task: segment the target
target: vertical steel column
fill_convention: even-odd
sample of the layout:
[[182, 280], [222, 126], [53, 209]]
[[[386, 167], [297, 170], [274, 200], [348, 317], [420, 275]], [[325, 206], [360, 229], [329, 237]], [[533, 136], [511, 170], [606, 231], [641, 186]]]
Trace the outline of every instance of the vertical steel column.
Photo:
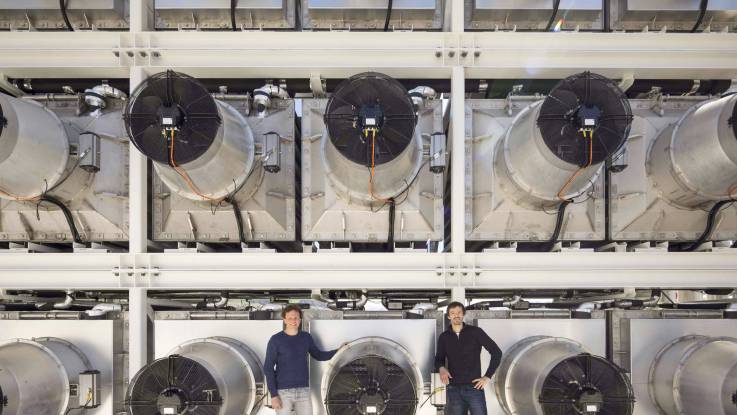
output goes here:
[[463, 66], [454, 66], [452, 70], [450, 103], [451, 109], [451, 121], [450, 128], [451, 134], [451, 236], [451, 249], [454, 254], [465, 254], [465, 196], [464, 192], [465, 184], [465, 162], [464, 158], [465, 148], [465, 108], [464, 104], [465, 88], [465, 72]]
[[463, 33], [465, 29], [464, 25], [465, 23], [464, 14], [465, 2], [460, 0], [449, 0], [451, 3], [451, 31], [455, 33]]
[[[129, 145], [129, 204], [129, 215], [129, 251], [133, 254], [143, 253], [147, 252], [147, 159], [134, 145], [132, 140]], [[130, 75], [130, 89], [131, 93], [144, 80], [145, 76], [142, 67], [132, 67]]]
[[130, 0], [130, 26], [133, 33], [148, 31], [152, 30], [153, 22], [153, 7], [152, 0]]
[[131, 288], [129, 291], [129, 311], [128, 315], [129, 327], [129, 380], [142, 368], [147, 364], [148, 351], [147, 344], [147, 327], [148, 315], [147, 290], [143, 288]]
[[466, 291], [465, 287], [457, 286], [459, 287], [452, 287], [451, 290], [451, 301], [456, 301], [460, 302], [465, 305], [466, 303]]

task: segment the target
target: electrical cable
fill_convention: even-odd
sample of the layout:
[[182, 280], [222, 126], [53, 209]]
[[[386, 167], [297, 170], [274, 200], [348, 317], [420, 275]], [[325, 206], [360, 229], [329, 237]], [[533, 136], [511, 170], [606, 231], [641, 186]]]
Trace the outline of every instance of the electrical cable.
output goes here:
[[88, 397], [87, 401], [84, 405], [76, 407], [69, 407], [64, 413], [64, 415], [68, 415], [72, 410], [86, 409], [90, 408], [88, 406], [89, 404], [92, 400], [92, 393], [88, 391]]
[[173, 129], [164, 131], [169, 131], [171, 135], [167, 136], [167, 145], [169, 146], [168, 159], [169, 164], [185, 181], [191, 191], [203, 199], [208, 200], [216, 204], [224, 200], [224, 198], [217, 199], [203, 194], [193, 182], [187, 173], [176, 163], [174, 155], [175, 153], [175, 134]]
[[559, 206], [557, 214], [555, 227], [553, 233], [550, 238], [546, 243], [546, 251], [552, 251], [556, 244], [560, 235], [565, 215], [567, 205], [571, 203], [571, 200], [564, 200]]
[[238, 0], [231, 0], [230, 5], [230, 16], [232, 31], [238, 31], [236, 21], [236, 5], [237, 7]]
[[395, 235], [394, 237], [395, 217], [395, 201], [392, 197], [389, 202], [389, 220], [388, 243], [388, 251], [393, 253], [394, 249], [394, 241]]
[[707, 217], [707, 224], [705, 229], [701, 235], [690, 245], [684, 249], [685, 251], [692, 252], [696, 250], [700, 246], [710, 237], [714, 229], [717, 214], [727, 205], [727, 206], [732, 204], [736, 201], [733, 199], [729, 199], [725, 200], [722, 200], [718, 202], [711, 208]]
[[[583, 129], [582, 131], [584, 138], [589, 140], [589, 155], [587, 164], [579, 168], [567, 181], [560, 189], [557, 194], [558, 199], [562, 201], [571, 199], [564, 199], [563, 194], [575, 179], [582, 171], [591, 166], [593, 159], [593, 140], [594, 130], [590, 129]], [[586, 137], [586, 132], [588, 132], [590, 136]]]
[[691, 33], [695, 33], [698, 29], [699, 27], [702, 23], [706, 13], [708, 5], [708, 0], [701, 0], [700, 3], [699, 9], [699, 13], [696, 21], [694, 25], [690, 31]]
[[230, 196], [223, 200], [231, 205], [235, 216], [238, 229], [239, 239], [242, 244], [246, 244], [246, 240], [244, 232], [242, 213], [238, 204], [234, 196]]
[[545, 28], [545, 31], [549, 31], [551, 28], [556, 17], [558, 13], [561, 0], [553, 0], [553, 10], [548, 22]]
[[388, 4], [387, 8], [385, 21], [384, 28], [384, 32], [388, 31], [392, 13], [393, 5], [393, 0], [388, 0]]
[[437, 393], [446, 389], [444, 386], [443, 387], [439, 387], [434, 390], [422, 403], [419, 407], [420, 409]]
[[83, 242], [74, 222], [74, 220], [70, 210], [64, 203], [54, 197], [44, 194], [39, 197], [38, 203], [47, 202], [56, 206], [61, 210], [71, 231], [74, 242], [79, 244], [83, 243]]
[[67, 27], [68, 31], [75, 31], [68, 17], [66, 6], [67, 8], [66, 1], [68, 0], [59, 0], [60, 9], [62, 16], [63, 19]]

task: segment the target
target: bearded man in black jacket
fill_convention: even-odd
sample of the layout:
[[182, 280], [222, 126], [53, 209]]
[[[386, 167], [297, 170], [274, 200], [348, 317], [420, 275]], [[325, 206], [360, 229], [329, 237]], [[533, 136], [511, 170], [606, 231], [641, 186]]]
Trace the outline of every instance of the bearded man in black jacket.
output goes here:
[[[463, 323], [465, 312], [465, 306], [459, 302], [451, 302], [447, 308], [448, 319], [451, 323], [448, 329], [439, 335], [435, 358], [435, 368], [439, 373], [442, 381], [446, 386], [447, 403], [445, 409], [445, 415], [467, 415], [470, 410], [470, 415], [487, 415], [484, 388], [489, 381], [500, 364], [502, 353], [497, 345], [481, 328]], [[491, 358], [489, 366], [482, 376], [481, 369], [480, 353], [483, 346], [490, 354]]]

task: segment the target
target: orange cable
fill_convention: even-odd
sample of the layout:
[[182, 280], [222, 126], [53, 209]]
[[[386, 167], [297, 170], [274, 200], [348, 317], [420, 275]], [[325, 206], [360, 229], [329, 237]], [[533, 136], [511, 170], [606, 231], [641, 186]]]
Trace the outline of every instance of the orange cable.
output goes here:
[[567, 201], [562, 195], [565, 191], [575, 179], [575, 178], [579, 176], [582, 171], [591, 166], [593, 159], [593, 130], [583, 130], [583, 135], [586, 139], [586, 131], [590, 132], [589, 133], [589, 154], [588, 163], [584, 166], [579, 168], [568, 180], [559, 191], [557, 195], [558, 199], [562, 201]]
[[372, 135], [371, 146], [372, 153], [371, 154], [371, 169], [369, 181], [369, 192], [372, 198], [382, 202], [387, 203], [391, 200], [389, 199], [382, 198], [375, 195], [373, 189], [373, 180], [375, 172], [375, 146], [376, 130], [377, 129], [373, 128], [369, 130], [365, 130], [364, 134], [367, 136], [368, 131], [371, 131]]
[[174, 131], [172, 128], [171, 133], [170, 158], [172, 166], [177, 173], [184, 179], [191, 191], [198, 195], [200, 197], [207, 200], [217, 203], [221, 202], [225, 198], [218, 199], [210, 197], [201, 193], [197, 186], [193, 182], [186, 172], [179, 167], [176, 162], [174, 156], [174, 148], [175, 142]]

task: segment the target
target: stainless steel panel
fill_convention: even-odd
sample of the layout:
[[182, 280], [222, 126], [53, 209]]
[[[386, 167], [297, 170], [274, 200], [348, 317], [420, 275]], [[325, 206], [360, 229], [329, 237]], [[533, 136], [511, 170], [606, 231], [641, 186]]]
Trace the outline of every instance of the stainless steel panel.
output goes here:
[[[128, 241], [128, 178], [129, 148], [120, 111], [122, 105], [120, 101], [110, 101], [107, 109], [100, 114], [87, 114], [77, 116], [77, 101], [41, 101], [41, 104], [60, 118], [73, 149], [77, 150], [80, 132], [90, 131], [101, 136], [99, 145], [101, 171], [91, 175], [79, 167], [56, 189], [51, 193], [66, 202], [74, 217], [83, 241]], [[38, 214], [34, 204], [9, 201], [0, 204], [0, 239], [12, 241], [71, 242], [71, 233], [60, 209], [39, 209]], [[74, 159], [70, 157], [70, 163], [74, 163]]]
[[[465, 176], [466, 212], [466, 240], [499, 241], [544, 241], [550, 237], [555, 227], [556, 216], [542, 210], [529, 207], [514, 201], [509, 193], [503, 189], [501, 181], [494, 163], [502, 141], [515, 116], [534, 101], [527, 100], [515, 100], [511, 103], [512, 115], [507, 112], [507, 101], [502, 99], [476, 100], [466, 100], [466, 118], [465, 159], [467, 171]], [[566, 213], [567, 217], [559, 239], [579, 241], [604, 239], [604, 176], [600, 175], [594, 178], [593, 185], [590, 189], [591, 198], [584, 203], [572, 204], [567, 207]]]
[[[495, 319], [479, 318], [476, 322], [477, 326], [485, 330], [488, 335], [493, 339], [504, 353], [519, 341], [531, 336], [546, 336], [561, 337], [573, 340], [580, 343], [594, 355], [606, 356], [606, 324], [604, 319], [551, 319], [547, 318], [535, 319], [518, 318], [510, 319]], [[488, 415], [505, 415], [494, 392], [496, 380], [496, 375], [485, 389]], [[488, 353], [481, 351], [482, 371], [488, 366], [490, 358]], [[465, 318], [469, 321], [475, 313], [469, 312]]]
[[[29, 30], [28, 24], [29, 20], [33, 29], [40, 30], [57, 30], [66, 31], [67, 27], [59, 10], [59, 2], [55, 0], [0, 0], [0, 30]], [[77, 30], [91, 30], [94, 26], [95, 30], [124, 30], [128, 28], [129, 8], [129, 0], [67, 0], [68, 17], [71, 23]]]
[[[248, 241], [294, 241], [296, 232], [295, 227], [296, 216], [295, 207], [295, 159], [294, 100], [275, 100], [272, 108], [263, 119], [253, 115], [245, 117], [257, 142], [266, 132], [276, 132], [281, 136], [280, 171], [276, 173], [265, 172], [260, 163], [256, 161], [253, 173], [249, 176], [246, 184], [236, 193], [235, 198], [239, 203], [244, 219], [244, 233]], [[212, 209], [209, 202], [194, 201], [180, 196], [171, 191], [158, 176], [153, 176], [153, 239], [159, 241], [238, 242], [239, 238], [233, 211], [228, 207]], [[241, 113], [246, 113], [248, 101], [227, 101]]]
[[[326, 170], [322, 147], [324, 129], [323, 114], [327, 100], [322, 99], [303, 100], [302, 135], [302, 214], [301, 218], [303, 239], [307, 241], [327, 241], [382, 242], [388, 239], [388, 209], [368, 206], [342, 197], [331, 180], [325, 174]], [[395, 241], [421, 241], [443, 239], [443, 196], [444, 175], [431, 173], [425, 164], [420, 170], [415, 182], [408, 192], [406, 200], [396, 205]], [[442, 131], [442, 103], [438, 99], [419, 112], [417, 131], [422, 134], [423, 146], [429, 147], [431, 133]]]
[[[385, 24], [388, 2], [384, 0], [300, 0], [302, 8], [302, 27], [307, 30], [383, 30]], [[394, 0], [389, 28], [393, 30], [441, 30], [443, 26], [444, 10], [445, 4], [450, 1], [462, 1], [460, 0]]]
[[[646, 28], [650, 30], [660, 30], [664, 28], [670, 31], [690, 31], [693, 27], [699, 14], [700, 0], [612, 0], [610, 5], [611, 27], [615, 30], [642, 30]], [[707, 10], [699, 31], [709, 26], [712, 31], [737, 28], [737, 3], [733, 0], [713, 0], [708, 3]]]
[[[113, 372], [114, 352], [114, 321], [108, 320], [77, 320], [73, 321], [53, 320], [0, 320], [0, 341], [16, 338], [55, 337], [68, 341], [81, 350], [90, 362], [93, 368], [100, 371], [100, 391], [101, 407], [86, 410], [85, 413], [91, 415], [109, 415], [114, 413], [113, 386], [114, 380], [118, 375]], [[70, 406], [76, 406], [77, 403], [75, 399]]]
[[[506, 9], [511, 10], [552, 10], [553, 2], [546, 0], [474, 0], [474, 8], [477, 10], [485, 10], [483, 9], [496, 10]], [[602, 7], [602, 0], [561, 0], [559, 7], [560, 10], [593, 10], [600, 11]]]
[[[225, 9], [229, 11], [231, 2], [230, 0], [155, 0], [155, 10], [180, 9]], [[236, 9], [280, 9], [284, 8], [285, 0], [239, 0], [236, 5]]]
[[[622, 172], [611, 174], [610, 189], [610, 220], [613, 240], [687, 241], [696, 239], [705, 229], [708, 212], [701, 209], [687, 209], [676, 205], [661, 196], [653, 178], [647, 173], [648, 156], [658, 136], [700, 101], [680, 100], [676, 97], [661, 103], [662, 115], [653, 111], [653, 100], [636, 99], [630, 101], [634, 117], [629, 137], [624, 147], [624, 156], [627, 166]], [[712, 235], [711, 240], [732, 240], [737, 234], [737, 207], [724, 207]]]
[[[50, 10], [59, 11], [59, 2], [55, 0], [26, 0], [22, 1], [14, 0], [0, 0], [0, 9], [15, 10]], [[116, 10], [121, 8], [125, 0], [67, 0], [67, 10]]]
[[257, 355], [262, 363], [265, 357], [267, 344], [271, 336], [283, 329], [282, 320], [157, 320], [154, 323], [154, 358], [166, 357], [168, 352], [185, 342], [196, 338], [217, 337], [228, 337], [239, 341], [244, 344]]
[[[465, 0], [465, 29], [470, 30], [544, 30], [550, 18], [554, 2], [547, 0]], [[562, 0], [555, 21], [562, 20], [562, 30], [601, 30], [603, 6], [602, 0]]]
[[[309, 320], [309, 331], [312, 335], [317, 346], [324, 350], [338, 348], [342, 343], [369, 336], [383, 337], [394, 341], [403, 346], [413, 358], [419, 367], [424, 383], [430, 382], [430, 375], [433, 369], [433, 363], [436, 341], [436, 327], [437, 321], [433, 319], [421, 320]], [[328, 368], [328, 363], [311, 360], [310, 367], [310, 380], [315, 414], [322, 415], [326, 414], [319, 387]], [[416, 415], [432, 415], [436, 413], [435, 408], [427, 403]]]
[[[230, 15], [230, 0], [154, 0], [155, 26], [157, 30], [232, 30]], [[296, 0], [239, 0], [235, 9], [236, 25], [245, 30], [276, 29], [294, 29], [296, 25]]]
[[657, 415], [658, 412], [648, 393], [648, 379], [650, 367], [655, 357], [660, 350], [675, 339], [689, 335], [699, 335], [715, 337], [734, 335], [737, 331], [737, 320], [711, 319], [632, 319], [630, 323], [630, 334], [631, 378], [635, 394], [636, 403], [634, 415]]
[[[307, 0], [307, 7], [310, 9], [359, 9], [364, 10], [375, 9], [386, 10], [388, 5], [387, 0]], [[393, 10], [434, 10], [436, 7], [436, 0], [394, 0], [392, 7]]]

